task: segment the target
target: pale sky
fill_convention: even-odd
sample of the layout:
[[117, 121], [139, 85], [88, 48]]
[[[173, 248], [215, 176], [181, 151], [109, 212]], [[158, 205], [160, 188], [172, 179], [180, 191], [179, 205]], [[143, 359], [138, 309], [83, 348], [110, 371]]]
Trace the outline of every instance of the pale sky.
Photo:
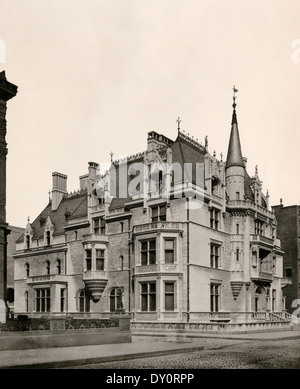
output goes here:
[[300, 0], [294, 0], [25, 0], [0, 0], [0, 38], [5, 44], [5, 63], [0, 63], [0, 71], [5, 70], [8, 80], [19, 87], [17, 96], [8, 102], [7, 125], [8, 158], [7, 163], [7, 221], [13, 225], [25, 227], [28, 215], [32, 222], [48, 203], [48, 192], [52, 185], [52, 172], [57, 171], [68, 175], [68, 191], [79, 190], [79, 176], [87, 173], [88, 162], [109, 162], [111, 150], [115, 157], [137, 153], [146, 149], [147, 132], [154, 130], [172, 139], [176, 138], [177, 116], [181, 118], [181, 128], [203, 142], [207, 134], [209, 143], [209, 151], [226, 156], [230, 131], [232, 108], [232, 85], [238, 88], [237, 111], [243, 156], [248, 158], [247, 172], [252, 176], [257, 165], [264, 192], [269, 189], [271, 206], [279, 203], [281, 197], [285, 206], [300, 203], [299, 167], [300, 163], [300, 54], [295, 53], [292, 61], [293, 42], [300, 38]]

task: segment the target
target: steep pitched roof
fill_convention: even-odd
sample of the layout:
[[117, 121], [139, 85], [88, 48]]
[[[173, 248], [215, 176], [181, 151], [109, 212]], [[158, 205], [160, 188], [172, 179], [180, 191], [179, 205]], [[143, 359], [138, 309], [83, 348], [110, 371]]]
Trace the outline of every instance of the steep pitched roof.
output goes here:
[[239, 166], [244, 167], [244, 163], [242, 155], [241, 145], [239, 133], [237, 120], [235, 108], [234, 108], [232, 117], [231, 130], [230, 138], [228, 148], [226, 163], [226, 168], [228, 168], [232, 166]]
[[[48, 215], [54, 227], [54, 231], [53, 235], [59, 235], [64, 234], [64, 227], [66, 220], [66, 214], [68, 218], [74, 218], [78, 217], [87, 216], [87, 192], [83, 191], [70, 197], [64, 197], [58, 207], [57, 210], [53, 211], [51, 209], [51, 200], [48, 204], [35, 220], [31, 224], [33, 231], [33, 239], [43, 238], [44, 234], [44, 228]], [[23, 233], [17, 241], [17, 243], [22, 243], [24, 239], [24, 235]]]

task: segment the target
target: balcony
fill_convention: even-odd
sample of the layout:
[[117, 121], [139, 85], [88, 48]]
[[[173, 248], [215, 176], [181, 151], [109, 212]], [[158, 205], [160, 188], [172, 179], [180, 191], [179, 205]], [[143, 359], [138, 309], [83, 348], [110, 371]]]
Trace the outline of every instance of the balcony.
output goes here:
[[288, 277], [284, 277], [280, 279], [281, 285], [283, 287], [284, 287], [288, 285], [292, 285], [292, 278]]
[[162, 272], [165, 273], [180, 273], [179, 264], [169, 264], [161, 263], [163, 264], [157, 263], [159, 264], [148, 265], [136, 266], [135, 269], [135, 274], [154, 273]]
[[261, 271], [257, 269], [252, 269], [251, 274], [251, 280], [254, 282], [264, 283], [268, 284], [272, 283], [273, 279], [273, 273], [271, 272]]
[[254, 244], [265, 245], [263, 246], [273, 247], [274, 245], [274, 240], [270, 238], [260, 235], [250, 235], [250, 242]]
[[93, 299], [95, 302], [99, 301], [102, 294], [106, 286], [108, 281], [107, 274], [105, 271], [95, 270], [87, 270], [89, 271], [84, 271], [83, 276], [83, 280], [87, 289], [91, 292]]
[[83, 235], [82, 240], [83, 238], [83, 244], [88, 243], [108, 243], [108, 236], [104, 234], [97, 234], [93, 233], [91, 234], [87, 234]]
[[167, 231], [178, 232], [182, 231], [182, 223], [180, 222], [166, 221], [160, 221], [158, 222], [154, 222], [137, 225], [133, 227], [133, 234], [141, 234], [149, 232], [158, 231]]
[[273, 219], [274, 217], [274, 213], [259, 205], [249, 200], [232, 200], [228, 201], [227, 206], [230, 209], [235, 209], [235, 208], [248, 210], [249, 209], [271, 218]]
[[67, 282], [67, 277], [66, 275], [56, 274], [48, 274], [50, 275], [45, 275], [31, 276], [27, 277], [27, 284], [32, 286], [35, 285], [43, 284], [60, 283], [66, 284]]

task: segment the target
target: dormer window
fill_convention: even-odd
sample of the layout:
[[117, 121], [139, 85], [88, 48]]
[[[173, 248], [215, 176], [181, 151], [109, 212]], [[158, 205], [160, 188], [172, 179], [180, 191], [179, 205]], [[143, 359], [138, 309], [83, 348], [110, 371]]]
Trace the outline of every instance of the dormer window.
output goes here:
[[49, 246], [51, 241], [50, 231], [46, 231], [46, 245]]
[[30, 249], [30, 235], [26, 235], [26, 249]]

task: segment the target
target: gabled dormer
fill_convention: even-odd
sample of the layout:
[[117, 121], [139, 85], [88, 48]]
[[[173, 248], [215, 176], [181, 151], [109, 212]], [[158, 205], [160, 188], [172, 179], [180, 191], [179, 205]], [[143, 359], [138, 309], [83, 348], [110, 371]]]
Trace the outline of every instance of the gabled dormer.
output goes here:
[[27, 223], [24, 235], [24, 247], [27, 251], [28, 250], [32, 247], [32, 245], [33, 230], [30, 223], [30, 218], [28, 217]]
[[50, 216], [48, 216], [45, 224], [44, 233], [44, 244], [45, 246], [49, 246], [52, 244], [53, 238], [54, 226], [51, 221]]

